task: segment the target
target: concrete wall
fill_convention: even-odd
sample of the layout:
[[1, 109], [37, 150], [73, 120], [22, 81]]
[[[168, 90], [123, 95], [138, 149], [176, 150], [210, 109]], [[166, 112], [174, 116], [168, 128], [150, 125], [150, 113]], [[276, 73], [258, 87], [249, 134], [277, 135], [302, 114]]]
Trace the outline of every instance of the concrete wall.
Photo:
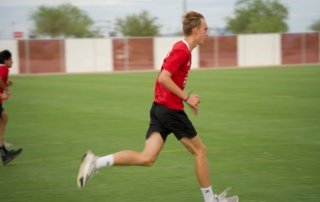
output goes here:
[[[183, 39], [183, 37], [157, 37], [141, 38], [137, 37], [135, 38], [72, 39], [60, 40], [8, 40], [0, 41], [0, 50], [9, 49], [12, 53], [14, 62], [10, 74], [64, 73], [81, 73], [123, 71], [148, 70], [160, 70], [164, 59], [175, 43]], [[192, 52], [192, 69], [203, 68], [244, 67], [272, 66], [298, 64], [320, 64], [320, 33], [301, 33], [299, 34], [256, 34], [208, 37], [205, 43], [195, 48]]]
[[281, 56], [280, 49], [281, 51], [280, 34], [258, 34], [256, 35], [238, 35], [238, 61], [239, 67], [264, 66], [273, 66], [281, 64]]
[[66, 39], [65, 42], [66, 73], [74, 73], [95, 72], [108, 72], [113, 71], [112, 58], [112, 43], [111, 39]]

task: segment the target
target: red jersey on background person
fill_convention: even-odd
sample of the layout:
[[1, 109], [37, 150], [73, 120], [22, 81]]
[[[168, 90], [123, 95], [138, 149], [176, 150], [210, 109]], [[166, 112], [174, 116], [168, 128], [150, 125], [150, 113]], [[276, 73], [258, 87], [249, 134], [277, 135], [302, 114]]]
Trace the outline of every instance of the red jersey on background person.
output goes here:
[[0, 52], [0, 92], [1, 94], [0, 99], [1, 97], [0, 104], [0, 154], [2, 158], [3, 165], [5, 165], [14, 159], [21, 154], [22, 150], [22, 148], [21, 148], [17, 150], [12, 150], [8, 151], [6, 148], [3, 137], [6, 124], [7, 124], [8, 118], [7, 114], [4, 110], [2, 101], [7, 99], [11, 96], [8, 86], [12, 86], [13, 82], [8, 80], [9, 68], [11, 68], [13, 63], [12, 58], [10, 51], [6, 50], [4, 50]]
[[[1, 64], [0, 65], [0, 78], [1, 78], [4, 85], [9, 86], [8, 83], [8, 77], [9, 71], [9, 67], [5, 66], [7, 65]], [[9, 97], [10, 93], [8, 94], [8, 91], [6, 91], [7, 93], [5, 94], [4, 95], [5, 88], [4, 90], [1, 86], [0, 88], [0, 92], [1, 96], [0, 103], [2, 103], [2, 100], [6, 100]]]

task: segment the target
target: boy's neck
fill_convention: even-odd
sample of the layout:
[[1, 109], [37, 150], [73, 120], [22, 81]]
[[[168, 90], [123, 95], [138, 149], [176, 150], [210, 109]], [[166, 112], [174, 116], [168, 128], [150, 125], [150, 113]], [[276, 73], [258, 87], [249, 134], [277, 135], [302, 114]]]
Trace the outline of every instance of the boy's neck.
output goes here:
[[190, 51], [191, 53], [193, 49], [198, 45], [196, 41], [194, 36], [190, 35], [192, 36], [185, 36], [184, 40], [188, 43]]

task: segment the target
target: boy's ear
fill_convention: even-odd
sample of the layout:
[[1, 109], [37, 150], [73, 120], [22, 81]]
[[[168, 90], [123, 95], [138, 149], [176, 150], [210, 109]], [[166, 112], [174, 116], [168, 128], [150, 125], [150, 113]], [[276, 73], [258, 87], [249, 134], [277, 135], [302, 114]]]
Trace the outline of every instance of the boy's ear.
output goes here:
[[196, 26], [194, 29], [193, 27], [193, 31], [196, 35], [198, 32], [198, 30]]

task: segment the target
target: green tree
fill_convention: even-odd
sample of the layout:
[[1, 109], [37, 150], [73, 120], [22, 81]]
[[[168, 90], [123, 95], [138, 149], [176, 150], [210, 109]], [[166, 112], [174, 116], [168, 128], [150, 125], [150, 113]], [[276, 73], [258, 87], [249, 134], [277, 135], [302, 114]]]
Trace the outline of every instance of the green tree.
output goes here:
[[159, 32], [161, 25], [159, 25], [155, 24], [157, 19], [156, 17], [152, 17], [148, 12], [149, 11], [143, 11], [141, 12], [142, 13], [129, 15], [122, 19], [123, 18], [116, 18], [115, 27], [116, 31], [120, 32], [123, 36], [155, 36], [159, 35]]
[[94, 23], [88, 16], [85, 12], [70, 4], [63, 4], [56, 7], [48, 7], [44, 5], [40, 6], [35, 11], [30, 14], [30, 18], [34, 23], [35, 28], [30, 31], [33, 36], [50, 36], [51, 38], [64, 37], [64, 38], [71, 37], [83, 38], [86, 37], [101, 37], [100, 30], [90, 30], [90, 29]]
[[315, 20], [310, 26], [309, 29], [317, 32], [320, 32], [320, 19], [317, 19], [319, 20]]
[[238, 0], [235, 5], [235, 10], [233, 16], [226, 19], [227, 23], [226, 30], [230, 31], [236, 34], [255, 33], [271, 33], [284, 32], [288, 31], [288, 27], [285, 21], [288, 17], [288, 8], [276, 0]]

